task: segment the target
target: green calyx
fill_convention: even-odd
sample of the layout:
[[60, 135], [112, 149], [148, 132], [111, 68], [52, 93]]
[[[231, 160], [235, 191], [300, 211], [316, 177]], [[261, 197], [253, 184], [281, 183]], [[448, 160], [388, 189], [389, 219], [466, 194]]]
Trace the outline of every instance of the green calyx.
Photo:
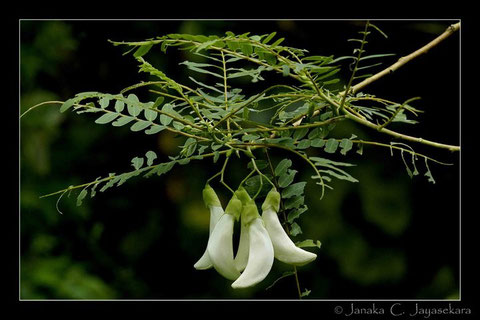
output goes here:
[[207, 208], [215, 206], [220, 207], [221, 207], [221, 203], [217, 195], [211, 186], [207, 183], [205, 186], [205, 188], [203, 190], [203, 199], [205, 204]]
[[241, 219], [243, 224], [246, 225], [250, 224], [252, 221], [260, 217], [257, 207], [254, 200], [251, 199], [248, 203], [243, 206], [242, 215]]
[[236, 196], [242, 201], [243, 207], [243, 211], [242, 209], [241, 216], [242, 224], [247, 225], [257, 218], [261, 218], [254, 200], [252, 199], [244, 188], [241, 188], [235, 192]]
[[236, 220], [238, 221], [242, 212], [243, 206], [242, 201], [239, 200], [235, 194], [234, 194], [228, 204], [225, 210], [225, 214], [229, 214], [235, 217]]
[[251, 200], [251, 198], [246, 190], [242, 187], [240, 187], [235, 193], [235, 194], [240, 201], [245, 205], [247, 202]]
[[265, 211], [270, 209], [276, 212], [279, 212], [280, 205], [280, 201], [281, 197], [279, 192], [274, 188], [267, 194], [267, 195], [262, 206], [262, 210]]

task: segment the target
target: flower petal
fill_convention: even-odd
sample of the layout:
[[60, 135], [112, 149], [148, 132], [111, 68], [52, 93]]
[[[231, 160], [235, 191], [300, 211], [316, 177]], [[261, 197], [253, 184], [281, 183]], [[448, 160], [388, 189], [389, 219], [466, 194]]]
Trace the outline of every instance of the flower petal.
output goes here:
[[233, 246], [232, 240], [235, 217], [229, 214], [224, 214], [218, 222], [210, 236], [207, 247], [207, 251], [214, 268], [223, 276], [228, 279], [233, 280], [237, 279], [240, 275], [240, 274], [235, 267], [234, 263]]
[[299, 266], [304, 265], [316, 259], [317, 255], [313, 253], [304, 250], [296, 246], [286, 233], [279, 220], [276, 212], [271, 208], [263, 211], [261, 215], [273, 245], [275, 258], [285, 263]]
[[[210, 219], [209, 234], [211, 235], [216, 225], [221, 217], [224, 213], [224, 211], [221, 207], [217, 206], [210, 206]], [[204, 253], [200, 259], [194, 264], [194, 268], [198, 270], [204, 270], [209, 269], [213, 267], [213, 265], [209, 256], [207, 248], [206, 248]]]
[[248, 228], [242, 221], [240, 234], [239, 245], [234, 261], [236, 269], [240, 272], [242, 272], [245, 268], [247, 264], [248, 260], [249, 252], [249, 245]]
[[248, 225], [249, 245], [249, 255], [247, 265], [244, 271], [241, 275], [231, 286], [236, 289], [250, 287], [262, 281], [269, 273], [272, 267], [274, 259], [274, 252], [272, 244], [267, 231], [264, 226], [261, 218], [257, 218]]

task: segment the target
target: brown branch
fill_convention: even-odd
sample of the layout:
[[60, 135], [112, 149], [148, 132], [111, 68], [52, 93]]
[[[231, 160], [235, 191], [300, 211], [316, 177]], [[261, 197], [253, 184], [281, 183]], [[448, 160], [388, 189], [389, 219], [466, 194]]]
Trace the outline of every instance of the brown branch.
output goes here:
[[395, 63], [389, 67], [370, 77], [352, 87], [350, 93], [355, 93], [366, 86], [388, 74], [392, 73], [410, 61], [419, 56], [426, 53], [431, 49], [460, 29], [460, 21], [458, 23], [451, 25], [439, 36], [421, 48], [417, 50], [406, 56], [402, 57]]
[[[385, 75], [393, 72], [420, 55], [424, 54], [454, 33], [460, 29], [460, 22], [449, 26], [445, 32], [426, 45], [410, 54], [401, 58], [394, 64], [380, 72], [368, 78], [351, 88], [351, 93], [354, 93], [375, 81], [381, 78]], [[438, 143], [420, 138], [413, 137], [395, 132], [374, 124], [351, 113], [354, 110], [344, 110], [346, 117], [359, 123], [376, 130], [404, 140], [421, 143], [435, 147], [447, 149], [451, 151], [460, 151], [460, 146], [454, 146]], [[304, 118], [301, 118], [292, 125], [294, 126], [299, 126]], [[316, 110], [313, 114], [313, 116], [318, 115], [320, 111]], [[342, 92], [338, 94], [343, 94], [346, 92]]]

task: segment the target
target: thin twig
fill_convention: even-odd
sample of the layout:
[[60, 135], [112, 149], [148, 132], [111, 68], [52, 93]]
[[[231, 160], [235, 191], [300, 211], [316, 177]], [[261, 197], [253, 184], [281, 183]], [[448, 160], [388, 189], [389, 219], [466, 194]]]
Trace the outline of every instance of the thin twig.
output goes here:
[[419, 56], [426, 53], [431, 49], [460, 29], [460, 21], [458, 23], [451, 25], [439, 36], [421, 48], [417, 50], [406, 56], [400, 58], [396, 63], [372, 76], [353, 86], [350, 93], [355, 93], [366, 86], [372, 83], [386, 75], [392, 73], [410, 61]]
[[[354, 93], [375, 81], [381, 78], [387, 74], [391, 73], [403, 66], [408, 62], [421, 55], [426, 53], [441, 42], [460, 29], [460, 22], [448, 27], [446, 31], [426, 45], [410, 54], [401, 58], [394, 64], [380, 72], [368, 78], [356, 85], [351, 87], [351, 93]], [[343, 110], [347, 118], [348, 118], [373, 129], [388, 134], [397, 138], [424, 144], [453, 151], [460, 151], [460, 147], [435, 142], [424, 139], [401, 134], [374, 124], [346, 110]], [[292, 125], [296, 126], [301, 125], [302, 119], [300, 119]], [[315, 116], [319, 114], [319, 110], [315, 110], [312, 116]], [[341, 92], [338, 94], [343, 94], [346, 92]], [[332, 104], [332, 101], [328, 102]]]

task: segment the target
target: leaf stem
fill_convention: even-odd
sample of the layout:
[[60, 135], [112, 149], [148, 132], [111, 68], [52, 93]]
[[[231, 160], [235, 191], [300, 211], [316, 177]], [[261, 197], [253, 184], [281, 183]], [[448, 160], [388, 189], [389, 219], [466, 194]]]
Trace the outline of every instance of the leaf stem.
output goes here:
[[343, 112], [345, 100], [349, 92], [355, 75], [358, 68], [358, 65], [360, 61], [361, 56], [364, 51], [363, 49], [366, 42], [366, 38], [368, 34], [367, 32], [369, 25], [369, 21], [367, 20], [363, 34], [363, 38], [361, 42], [360, 48], [357, 55], [354, 67], [352, 73], [341, 100], [339, 108], [340, 112]]
[[[64, 192], [73, 190], [75, 189], [87, 187], [93, 184], [95, 184], [105, 182], [113, 179], [117, 176], [114, 174], [110, 176], [102, 179], [101, 179], [75, 186], [69, 186], [68, 188], [64, 189], [44, 195], [43, 195], [38, 198], [44, 198], [59, 194]], [[154, 165], [153, 165], [142, 168], [138, 170], [132, 170], [127, 173], [131, 173], [137, 171], [144, 171], [148, 170], [153, 169], [158, 166], [164, 164], [162, 163]], [[202, 155], [202, 159], [207, 157], [211, 157], [215, 156], [218, 152], [211, 152], [213, 153], [204, 154]], [[188, 159], [189, 160], [193, 160], [198, 158], [198, 156], [190, 156], [192, 157], [183, 158], [182, 160]], [[219, 154], [223, 154], [228, 152], [231, 150], [221, 150], [223, 151], [218, 151]]]
[[43, 105], [54, 104], [63, 104], [63, 102], [61, 101], [46, 101], [41, 103], [40, 103], [31, 107], [25, 111], [25, 112], [21, 114], [19, 118], [21, 119], [22, 117], [32, 110]]

